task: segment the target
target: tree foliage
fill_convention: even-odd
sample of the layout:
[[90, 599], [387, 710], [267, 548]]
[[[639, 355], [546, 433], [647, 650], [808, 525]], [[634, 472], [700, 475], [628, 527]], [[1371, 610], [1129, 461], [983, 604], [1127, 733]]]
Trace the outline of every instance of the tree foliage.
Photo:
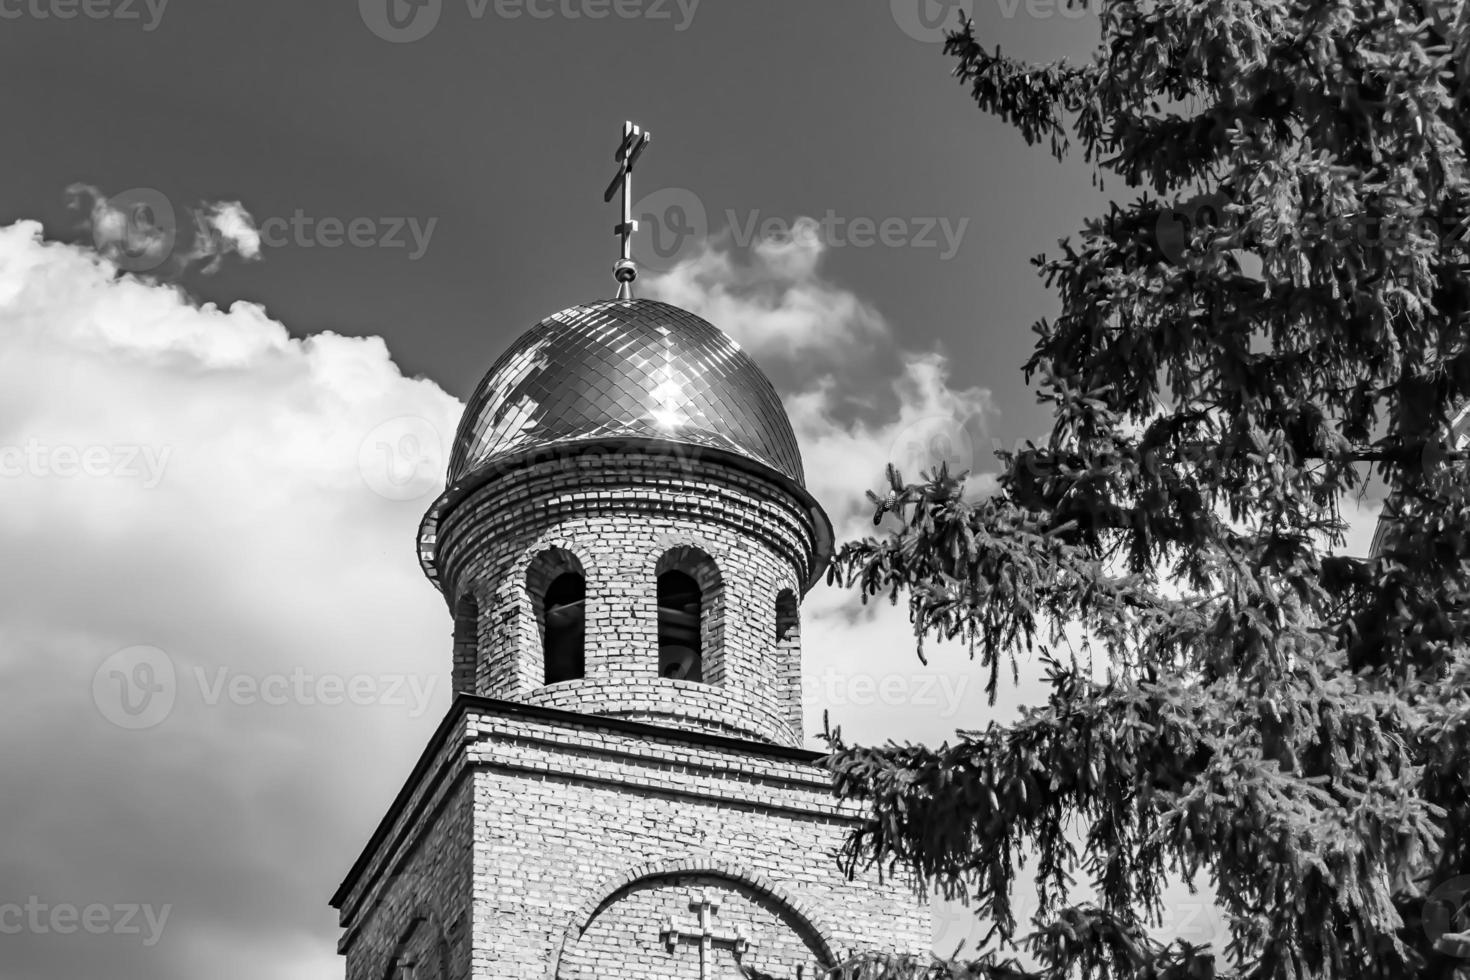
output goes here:
[[[892, 470], [874, 520], [896, 519], [902, 530], [844, 546], [830, 574], [869, 597], [906, 598], [918, 638], [961, 639], [990, 669], [991, 700], [1020, 653], [1046, 658], [1048, 701], [940, 747], [848, 745], [834, 732], [830, 762], [839, 794], [864, 801], [868, 817], [849, 842], [845, 861], [908, 869], [918, 885], [972, 901], [1002, 940], [1021, 939], [1038, 965], [1023, 968], [998, 951], [936, 972], [995, 978], [1433, 978], [1468, 965], [1425, 927], [1426, 898], [1470, 869], [1470, 507], [1465, 460], [1447, 444], [1455, 411], [1470, 398], [1470, 276], [1467, 271], [1470, 14], [1462, 0], [1102, 0], [1100, 46], [1089, 64], [1027, 65], [984, 47], [966, 22], [944, 47], [974, 102], [1062, 158], [1079, 152], [1098, 177], [1135, 190], [1035, 265], [1061, 301], [1058, 317], [1035, 323], [1036, 348], [1023, 369], [1054, 416], [1047, 438], [1001, 458], [998, 490], [976, 501], [943, 469], [911, 484]], [[1229, 923], [1229, 942], [1212, 950], [1149, 940], [1168, 877], [1210, 881]], [[1344, 554], [1342, 504], [1373, 471], [1392, 489], [1390, 534], [1374, 556]], [[1106, 680], [1059, 653], [1067, 630], [1084, 631], [1107, 657]], [[1011, 899], [1026, 854], [1042, 901], [1034, 923], [1017, 922]], [[1175, 248], [1167, 239], [1201, 194], [1217, 208], [1217, 221], [1190, 221]], [[1079, 875], [1096, 891], [1089, 905], [1069, 898]]]

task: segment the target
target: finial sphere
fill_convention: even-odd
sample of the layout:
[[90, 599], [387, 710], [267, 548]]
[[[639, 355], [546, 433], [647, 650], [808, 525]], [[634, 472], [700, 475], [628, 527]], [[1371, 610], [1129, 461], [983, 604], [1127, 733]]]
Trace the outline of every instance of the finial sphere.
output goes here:
[[630, 283], [637, 279], [638, 274], [636, 263], [630, 259], [621, 259], [615, 264], [614, 271], [615, 280], [622, 283]]

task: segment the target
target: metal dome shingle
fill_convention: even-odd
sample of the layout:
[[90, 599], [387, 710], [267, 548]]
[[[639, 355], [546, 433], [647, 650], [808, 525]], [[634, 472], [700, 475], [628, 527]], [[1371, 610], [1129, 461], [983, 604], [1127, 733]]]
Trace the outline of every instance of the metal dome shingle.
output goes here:
[[527, 332], [494, 364], [471, 396], [458, 430], [449, 463], [448, 482], [454, 484], [496, 458], [524, 451], [604, 438], [643, 437], [729, 451], [759, 461], [800, 484], [804, 475], [795, 436], [777, 393], [751, 358], [731, 339], [703, 318], [662, 302], [636, 299], [604, 301], [555, 313]]

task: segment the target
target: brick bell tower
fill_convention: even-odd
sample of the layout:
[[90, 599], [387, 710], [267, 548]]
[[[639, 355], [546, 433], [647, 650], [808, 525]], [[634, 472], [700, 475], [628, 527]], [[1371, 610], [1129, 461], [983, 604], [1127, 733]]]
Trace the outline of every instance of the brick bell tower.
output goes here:
[[900, 881], [844, 877], [834, 855], [861, 812], [835, 799], [817, 753], [802, 749], [799, 603], [821, 577], [832, 548], [831, 523], [805, 488], [797, 443], [779, 397], [752, 359], [714, 325], [674, 306], [632, 297], [627, 182], [647, 136], [629, 125], [618, 155], [625, 213], [619, 297], [558, 312], [522, 335], [490, 369], [469, 400], [454, 442], [445, 492], [429, 507], [420, 532], [420, 561], [452, 611], [454, 704], [331, 903], [340, 913], [347, 980], [544, 980], [814, 978], [864, 948], [926, 952], [931, 939], [929, 912]]

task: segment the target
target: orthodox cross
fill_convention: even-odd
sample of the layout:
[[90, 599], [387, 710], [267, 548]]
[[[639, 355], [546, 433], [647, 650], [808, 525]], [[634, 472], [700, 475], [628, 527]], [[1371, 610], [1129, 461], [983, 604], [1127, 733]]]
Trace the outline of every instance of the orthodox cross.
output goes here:
[[651, 140], [651, 135], [629, 121], [624, 124], [621, 142], [615, 154], [619, 167], [618, 172], [605, 192], [604, 203], [610, 203], [621, 187], [622, 195], [622, 222], [614, 227], [615, 234], [621, 237], [621, 258], [615, 266], [615, 277], [619, 284], [618, 299], [632, 299], [631, 285], [637, 276], [637, 270], [631, 256], [631, 240], [639, 225], [632, 214], [632, 171], [637, 160]]
[[715, 931], [712, 920], [719, 907], [718, 899], [707, 889], [698, 898], [691, 901], [690, 906], [699, 912], [697, 924], [678, 923], [671, 917], [665, 920], [660, 935], [672, 953], [681, 939], [699, 943], [700, 957], [700, 980], [714, 980], [713, 950], [716, 943], [730, 946], [736, 959], [742, 956], [748, 946], [748, 938], [743, 928], [738, 928], [732, 933]]

